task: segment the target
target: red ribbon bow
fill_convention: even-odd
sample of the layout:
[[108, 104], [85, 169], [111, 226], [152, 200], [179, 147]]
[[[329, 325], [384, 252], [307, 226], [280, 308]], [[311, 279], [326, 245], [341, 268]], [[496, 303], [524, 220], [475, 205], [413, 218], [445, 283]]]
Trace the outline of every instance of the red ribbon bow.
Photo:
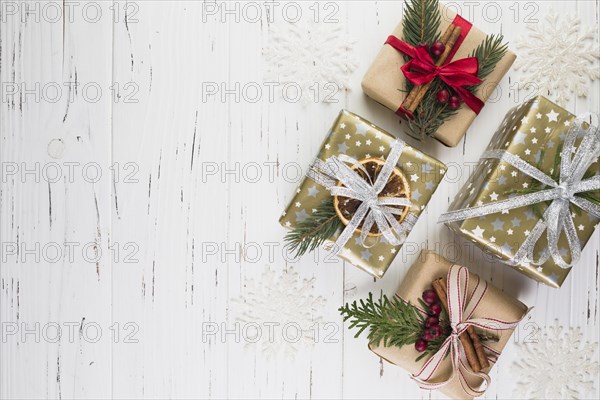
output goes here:
[[478, 59], [475, 57], [471, 57], [457, 60], [452, 62], [448, 61], [441, 66], [437, 66], [430, 55], [427, 46], [421, 46], [415, 47], [401, 40], [394, 36], [389, 36], [386, 43], [390, 45], [397, 50], [412, 58], [412, 59], [403, 65], [401, 69], [407, 80], [414, 85], [423, 85], [428, 83], [438, 77], [457, 93], [457, 94], [477, 115], [485, 105], [482, 101], [464, 87], [471, 86], [483, 82], [477, 77], [479, 68]]

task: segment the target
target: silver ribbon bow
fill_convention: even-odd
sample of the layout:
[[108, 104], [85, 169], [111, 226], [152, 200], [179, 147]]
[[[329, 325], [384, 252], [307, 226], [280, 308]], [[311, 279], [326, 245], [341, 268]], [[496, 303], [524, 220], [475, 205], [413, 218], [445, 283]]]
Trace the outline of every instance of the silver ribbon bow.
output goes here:
[[[374, 224], [389, 243], [393, 245], [399, 245], [403, 243], [406, 237], [406, 233], [413, 227], [417, 219], [415, 215], [410, 212], [400, 224], [394, 216], [403, 213], [400, 209], [389, 206], [403, 206], [410, 207], [411, 203], [408, 198], [390, 197], [379, 197], [379, 193], [383, 190], [397, 163], [405, 145], [403, 141], [397, 140], [391, 145], [391, 150], [378, 176], [374, 183], [366, 180], [350, 167], [346, 163], [361, 169], [369, 180], [369, 175], [367, 171], [358, 160], [344, 154], [331, 157], [325, 161], [317, 159], [312, 166], [307, 175], [318, 184], [329, 190], [332, 196], [341, 196], [361, 201], [360, 205], [351, 219], [336, 241], [333, 250], [333, 255], [338, 254], [362, 222], [360, 242], [366, 248], [366, 238]], [[337, 186], [338, 180], [344, 186]]]
[[[600, 206], [575, 195], [579, 193], [600, 190], [600, 175], [584, 180], [583, 176], [600, 155], [599, 128], [585, 122], [591, 119], [591, 114], [584, 114], [573, 121], [566, 135], [561, 155], [559, 182], [555, 182], [552, 178], [519, 157], [504, 150], [491, 150], [484, 153], [482, 158], [503, 161], [550, 188], [528, 194], [515, 196], [507, 199], [493, 202], [484, 205], [447, 212], [441, 216], [438, 222], [442, 223], [458, 221], [474, 218], [544, 202], [551, 201], [550, 205], [530, 233], [515, 255], [506, 262], [511, 265], [526, 263], [541, 265], [551, 257], [560, 268], [569, 268], [576, 264], [581, 254], [581, 246], [570, 210], [570, 203], [574, 204], [594, 217], [600, 218]], [[558, 240], [564, 231], [571, 254], [571, 263], [566, 262], [558, 249]], [[533, 259], [535, 246], [545, 230], [547, 235], [548, 248], [543, 250], [538, 260]], [[580, 145], [575, 150], [575, 143], [578, 137], [582, 137]]]

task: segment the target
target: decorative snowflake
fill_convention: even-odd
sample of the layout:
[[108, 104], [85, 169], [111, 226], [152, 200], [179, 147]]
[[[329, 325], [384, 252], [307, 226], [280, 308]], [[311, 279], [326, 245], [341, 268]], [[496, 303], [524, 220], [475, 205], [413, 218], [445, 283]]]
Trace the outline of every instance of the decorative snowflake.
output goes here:
[[547, 327], [546, 331], [538, 341], [519, 346], [521, 360], [515, 363], [513, 371], [518, 378], [516, 395], [520, 398], [537, 399], [568, 399], [584, 398], [586, 394], [594, 391], [594, 384], [599, 372], [599, 365], [594, 356], [598, 348], [598, 343], [583, 342], [581, 328], [573, 328], [565, 329], [556, 321], [554, 325]]
[[233, 301], [237, 306], [235, 310], [236, 320], [241, 323], [243, 328], [245, 323], [251, 329], [241, 329], [249, 335], [246, 339], [247, 345], [258, 345], [267, 358], [274, 357], [280, 354], [291, 359], [302, 348], [306, 346], [313, 346], [318, 338], [316, 334], [322, 321], [321, 313], [326, 301], [321, 297], [316, 297], [312, 294], [314, 279], [303, 279], [291, 268], [278, 274], [267, 267], [258, 282], [251, 279], [247, 281], [244, 297]]
[[264, 55], [268, 65], [267, 74], [269, 80], [279, 82], [282, 95], [287, 101], [294, 102], [300, 98], [304, 104], [326, 102], [337, 102], [340, 91], [346, 91], [350, 89], [349, 77], [358, 66], [353, 56], [354, 42], [350, 40], [344, 25], [339, 22], [314, 22], [312, 18], [304, 18], [296, 23], [284, 23], [272, 26], [271, 39], [269, 44], [264, 50]]
[[592, 28], [581, 24], [581, 20], [576, 15], [567, 15], [561, 18], [554, 10], [550, 10], [545, 19], [546, 24], [527, 24], [527, 29], [531, 32], [528, 36], [517, 41], [517, 47], [521, 53], [515, 64], [515, 69], [523, 71], [525, 75], [519, 81], [519, 88], [527, 88], [530, 84], [537, 85], [538, 93], [553, 97], [559, 105], [564, 105], [570, 98], [572, 93], [584, 97], [588, 95], [589, 82], [600, 78], [600, 69], [596, 63], [600, 56], [600, 48], [598, 44], [598, 27]]

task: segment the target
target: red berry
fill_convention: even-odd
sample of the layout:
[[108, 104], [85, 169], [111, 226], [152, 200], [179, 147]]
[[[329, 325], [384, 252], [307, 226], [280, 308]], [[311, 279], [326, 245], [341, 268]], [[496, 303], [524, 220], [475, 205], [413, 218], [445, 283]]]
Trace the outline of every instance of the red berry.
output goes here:
[[440, 314], [442, 309], [440, 304], [439, 303], [435, 303], [435, 304], [430, 305], [430, 314], [434, 316], [436, 316]]
[[425, 303], [429, 305], [436, 303], [438, 301], [438, 297], [434, 290], [430, 289], [427, 290], [422, 293], [422, 297]]
[[439, 326], [439, 320], [437, 316], [430, 316], [426, 318], [425, 323], [425, 327], [427, 328], [431, 328], [435, 326]]
[[427, 333], [429, 333], [432, 338], [435, 339], [439, 337], [443, 334], [443, 328], [439, 325], [437, 325], [430, 328]]
[[460, 107], [461, 101], [459, 97], [455, 95], [451, 95], [448, 101], [448, 105], [453, 109], [456, 109]]
[[439, 57], [440, 56], [444, 53], [445, 49], [445, 45], [440, 41], [436, 41], [431, 47], [431, 52], [435, 57]]
[[436, 338], [431, 330], [426, 330], [423, 335], [423, 339], [426, 341], [430, 341], [435, 339]]
[[436, 97], [438, 102], [443, 104], [447, 102], [449, 99], [449, 94], [448, 90], [444, 89], [441, 89], [441, 90], [437, 92]]
[[427, 349], [428, 343], [426, 340], [420, 339], [415, 342], [415, 349], [419, 352], [423, 352]]

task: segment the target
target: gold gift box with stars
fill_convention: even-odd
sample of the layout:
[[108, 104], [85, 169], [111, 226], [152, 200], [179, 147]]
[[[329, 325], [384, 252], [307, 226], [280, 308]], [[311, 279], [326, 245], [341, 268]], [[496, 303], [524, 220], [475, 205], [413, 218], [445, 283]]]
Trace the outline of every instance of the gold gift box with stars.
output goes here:
[[[575, 120], [575, 116], [544, 97], [540, 96], [510, 110], [500, 127], [494, 135], [487, 150], [505, 150], [517, 156], [551, 176], [555, 167], [557, 152], [560, 152], [567, 132], [571, 123]], [[466, 237], [502, 261], [511, 259], [534, 227], [547, 207], [547, 203], [539, 203], [536, 207], [528, 206], [489, 215], [446, 224], [454, 231]], [[504, 162], [493, 159], [485, 159], [480, 161], [467, 182], [459, 192], [450, 207], [450, 211], [484, 204], [509, 198], [527, 191], [533, 183], [533, 179]], [[523, 262], [514, 267], [530, 278], [555, 288], [560, 287], [571, 270], [559, 267], [550, 259], [543, 264], [538, 266]], [[578, 209], [571, 207], [575, 224], [583, 248], [593, 233], [598, 219]], [[566, 261], [570, 261], [567, 239], [563, 232], [559, 242], [559, 251]], [[544, 233], [536, 245], [534, 254], [537, 259], [543, 249], [547, 247], [546, 235]], [[593, 174], [600, 170], [600, 163], [596, 162], [591, 167]]]
[[[386, 158], [396, 138], [389, 133], [357, 115], [342, 109], [322, 145], [317, 157], [324, 161], [333, 156], [345, 154], [358, 160], [369, 158]], [[438, 160], [406, 144], [397, 165], [409, 182], [412, 202], [410, 211], [418, 217], [423, 211], [446, 172], [446, 166]], [[359, 240], [360, 234], [355, 232], [338, 256], [377, 278], [382, 277], [400, 250], [402, 246], [394, 246], [386, 242], [382, 236], [367, 247], [362, 246]], [[317, 207], [332, 195], [327, 190], [309, 178], [305, 178], [279, 220], [284, 227], [292, 229], [312, 212], [316, 211]], [[330, 238], [333, 243], [338, 235]]]

